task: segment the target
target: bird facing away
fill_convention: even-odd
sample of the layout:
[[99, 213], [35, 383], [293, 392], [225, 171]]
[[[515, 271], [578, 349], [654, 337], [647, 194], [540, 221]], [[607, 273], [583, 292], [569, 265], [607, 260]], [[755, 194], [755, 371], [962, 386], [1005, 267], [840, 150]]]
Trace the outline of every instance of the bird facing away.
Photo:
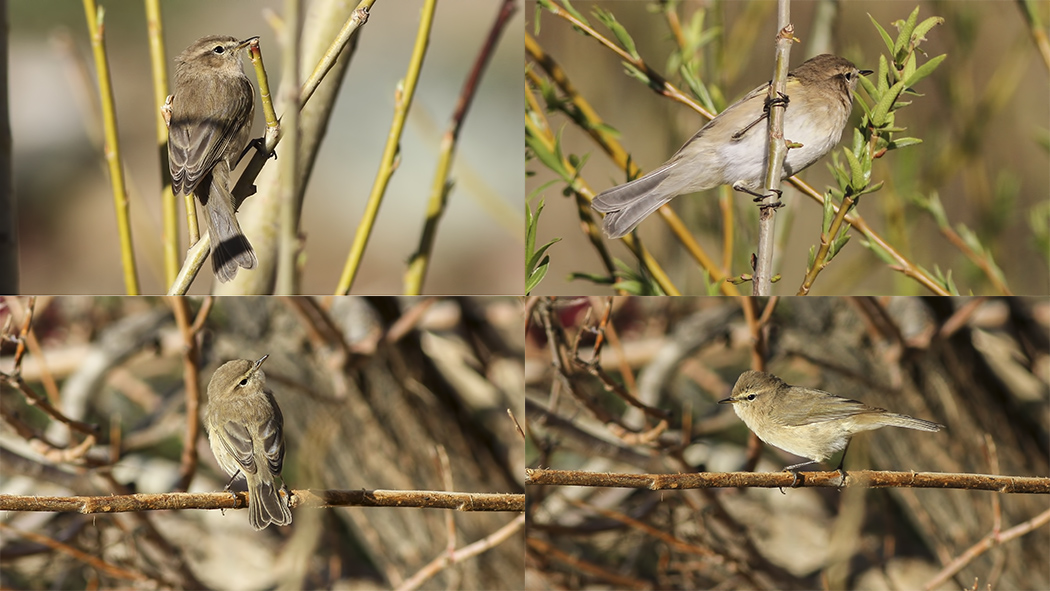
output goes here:
[[213, 273], [222, 283], [233, 279], [239, 267], [253, 269], [258, 260], [236, 218], [236, 201], [229, 188], [231, 171], [235, 168], [248, 141], [254, 114], [254, 88], [242, 69], [240, 51], [257, 37], [241, 41], [229, 36], [210, 36], [199, 39], [177, 56], [169, 126], [169, 165], [174, 195], [193, 193], [204, 208], [211, 241]]

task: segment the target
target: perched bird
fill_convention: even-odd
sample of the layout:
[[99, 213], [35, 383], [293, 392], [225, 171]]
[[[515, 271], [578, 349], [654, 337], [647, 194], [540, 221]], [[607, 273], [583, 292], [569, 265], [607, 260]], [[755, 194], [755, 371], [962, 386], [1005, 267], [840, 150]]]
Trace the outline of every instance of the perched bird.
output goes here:
[[[758, 125], [768, 116], [768, 82], [758, 87], [730, 106], [700, 129], [670, 160], [643, 177], [600, 193], [592, 200], [591, 208], [606, 214], [602, 226], [608, 238], [619, 238], [629, 233], [650, 214], [676, 196], [714, 188], [726, 183], [757, 196], [764, 182], [769, 136], [766, 124]], [[786, 86], [787, 104], [784, 116], [784, 139], [802, 146], [789, 149], [784, 164], [782, 178], [791, 176], [811, 165], [825, 155], [838, 143], [852, 108], [852, 95], [860, 76], [871, 71], [860, 71], [847, 59], [823, 53], [808, 60], [789, 73]]]
[[[853, 435], [859, 432], [890, 426], [933, 432], [945, 429], [944, 425], [892, 412], [816, 389], [789, 385], [773, 374], [756, 371], [745, 371], [739, 377], [729, 398], [718, 402], [722, 404], [732, 404], [735, 412], [756, 435], [765, 443], [811, 460], [784, 468], [787, 472], [808, 465], [825, 461], [835, 454], [846, 449]], [[845, 457], [844, 453], [837, 469], [841, 472]]]
[[241, 41], [229, 36], [208, 36], [198, 40], [176, 57], [174, 88], [170, 103], [169, 140], [169, 165], [174, 195], [193, 193], [205, 209], [205, 217], [211, 240], [213, 273], [222, 283], [234, 279], [239, 267], [251, 269], [257, 265], [256, 255], [240, 227], [236, 217], [236, 201], [230, 190], [230, 172], [235, 168], [248, 141], [254, 113], [254, 88], [243, 71], [239, 52], [258, 36]]
[[287, 525], [291, 523], [291, 514], [287, 499], [282, 499], [275, 486], [275, 478], [281, 475], [285, 450], [283, 435], [283, 416], [271, 392], [265, 388], [265, 375], [260, 368], [268, 355], [256, 361], [241, 359], [226, 362], [214, 372], [208, 387], [208, 402], [204, 417], [211, 449], [220, 466], [231, 476], [230, 486], [239, 474], [245, 477], [249, 494], [249, 521], [253, 528], [260, 530], [272, 523], [276, 525]]

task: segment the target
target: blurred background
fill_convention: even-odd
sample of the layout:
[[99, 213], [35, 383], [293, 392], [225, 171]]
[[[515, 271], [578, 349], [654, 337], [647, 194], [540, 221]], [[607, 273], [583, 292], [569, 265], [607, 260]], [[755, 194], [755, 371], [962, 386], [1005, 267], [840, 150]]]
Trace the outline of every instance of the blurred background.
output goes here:
[[[744, 370], [755, 368], [755, 355], [763, 357], [766, 369], [791, 384], [820, 389], [893, 411], [942, 423], [948, 428], [935, 434], [887, 427], [855, 436], [847, 452], [845, 470], [887, 470], [1047, 477], [1050, 464], [1050, 303], [1044, 298], [784, 298], [777, 300], [715, 297], [537, 298], [526, 337], [527, 466], [604, 473], [686, 474], [696, 472], [777, 471], [802, 460], [757, 441], [728, 405], [719, 405]], [[1046, 495], [910, 488], [843, 488], [654, 490], [576, 486], [528, 486], [526, 589], [594, 589], [922, 589], [938, 572], [991, 532], [1034, 523], [1036, 528], [978, 556], [937, 589], [1000, 588], [1035, 589], [1050, 586], [1048, 511]], [[590, 363], [643, 404], [670, 416], [662, 427], [657, 416], [644, 414], [597, 378]], [[833, 470], [840, 460], [836, 454], [822, 469]], [[598, 337], [604, 343], [597, 358], [593, 351]]]
[[[897, 111], [896, 124], [908, 129], [894, 137], [920, 137], [925, 143], [891, 152], [876, 161], [871, 180], [886, 182], [881, 191], [861, 198], [858, 211], [871, 227], [917, 265], [950, 274], [960, 293], [1001, 293], [914, 202], [937, 194], [945, 209], [948, 222], [961, 236], [970, 229], [1002, 270], [1007, 287], [1015, 294], [1050, 294], [1050, 185], [1048, 68], [1023, 17], [1024, 6], [1036, 11], [1044, 26], [1050, 19], [1050, 4], [1019, 2], [820, 2], [791, 2], [791, 16], [799, 42], [791, 50], [791, 67], [818, 53], [835, 53], [853, 61], [858, 67], [876, 70], [886, 48], [871, 19], [875, 19], [894, 39], [898, 33], [892, 22], [906, 18], [917, 5], [919, 21], [938, 15], [946, 20], [926, 34], [919, 63], [944, 53], [947, 57], [932, 75], [918, 83], [910, 106]], [[593, 14], [598, 7], [610, 11], [631, 36], [644, 61], [688, 93], [673, 59], [678, 29], [702, 46], [688, 52], [699, 60], [701, 76], [723, 108], [772, 77], [777, 2], [628, 2], [579, 1], [571, 3], [599, 32], [615, 42], [615, 37]], [[627, 73], [620, 57], [548, 11], [526, 10], [526, 31], [562, 67], [574, 88], [619, 135], [619, 141], [644, 173], [654, 170], [682, 146], [707, 121], [691, 109], [661, 96]], [[530, 160], [526, 187], [534, 205], [545, 198], [537, 243], [562, 238], [549, 252], [552, 267], [534, 294], [607, 294], [607, 287], [569, 278], [572, 272], [604, 274], [601, 258], [582, 231], [574, 200], [562, 197], [563, 184], [545, 166]], [[748, 197], [724, 188], [676, 199], [671, 203], [691, 232], [717, 263], [725, 256], [722, 201], [733, 208], [734, 249], [729, 255], [729, 275], [752, 272], [748, 262], [757, 240], [757, 209]], [[816, 281], [814, 294], [924, 294], [926, 289], [890, 268], [862, 244], [862, 236], [853, 231], [853, 239]], [[820, 206], [788, 186], [777, 219], [777, 270], [785, 277], [773, 293], [794, 294], [801, 282], [810, 246], [818, 243], [821, 218]], [[587, 158], [580, 175], [595, 194], [624, 182], [627, 176], [576, 124], [553, 112], [550, 123], [566, 155]], [[683, 293], [705, 294], [701, 271], [657, 215], [642, 223], [638, 235]], [[834, 182], [826, 167], [830, 155], [799, 175], [821, 193]], [[605, 241], [611, 254], [636, 269], [639, 264], [619, 240]], [[860, 120], [861, 108], [855, 105], [850, 127]], [[852, 132], [848, 126], [839, 149], [849, 144]]]
[[[25, 341], [28, 351], [19, 368], [27, 387], [75, 419], [99, 426], [93, 443], [29, 404], [29, 398], [4, 381], [0, 404], [0, 494], [61, 496], [173, 492], [188, 468], [190, 492], [220, 492], [230, 479], [213, 458], [203, 426], [195, 442], [197, 461], [185, 461], [188, 384], [197, 384], [203, 397], [214, 370], [229, 359], [269, 357], [264, 366], [267, 382], [284, 414], [287, 452], [282, 476], [291, 490], [450, 490], [463, 493], [522, 493], [524, 442], [507, 413], [523, 417], [521, 303], [513, 298], [217, 298], [213, 301], [148, 298], [67, 297], [37, 298]], [[85, 515], [67, 512], [3, 512], [0, 577], [5, 588], [158, 588], [273, 589], [391, 588], [399, 585], [435, 558], [485, 538], [520, 516], [516, 513], [384, 507], [344, 507], [293, 510], [293, 525], [253, 531], [244, 510], [189, 510]], [[420, 589], [521, 589], [524, 530], [520, 528], [507, 539], [470, 558], [441, 568]], [[0, 301], [0, 326], [4, 326], [0, 371], [13, 376], [16, 341], [31, 301], [9, 297]], [[201, 331], [191, 337], [181, 330], [172, 306], [186, 309], [189, 322], [206, 310]], [[108, 565], [109, 569], [41, 544], [32, 534], [54, 539]], [[192, 374], [183, 358], [195, 349], [200, 352]], [[442, 468], [439, 449], [448, 455], [448, 471]]]
[[[21, 292], [119, 294], [124, 292], [110, 183], [101, 150], [101, 127], [93, 61], [81, 2], [17, 0], [9, 3], [11, 115], [20, 240]], [[463, 128], [451, 178], [455, 184], [438, 232], [424, 293], [520, 294], [523, 263], [521, 83], [523, 17], [519, 9], [501, 37]], [[349, 67], [305, 195], [301, 224], [306, 259], [301, 290], [307, 293], [333, 293], [376, 173], [393, 114], [395, 88], [405, 75], [419, 22], [422, 0], [377, 1], [365, 26], [358, 31], [359, 45]], [[406, 261], [416, 248], [441, 140], [464, 81], [499, 9], [499, 3], [447, 0], [440, 2], [420, 81], [400, 147], [400, 165], [390, 184], [354, 287], [354, 293], [401, 293]], [[131, 203], [132, 230], [143, 293], [165, 292], [161, 254], [160, 195], [162, 176], [156, 154], [155, 112], [144, 9], [140, 2], [106, 2], [105, 25], [120, 136]], [[170, 83], [175, 55], [205, 34], [259, 35], [272, 90], [280, 84], [280, 48], [270, 20], [284, 9], [280, 0], [221, 2], [184, 0], [162, 4]], [[214, 280], [208, 271], [197, 277], [192, 293], [208, 292]], [[258, 103], [253, 137], [261, 136], [265, 124]], [[187, 248], [184, 212], [179, 205], [181, 249]], [[240, 209], [248, 216], [253, 205], [250, 197]], [[254, 84], [250, 60], [243, 59]]]

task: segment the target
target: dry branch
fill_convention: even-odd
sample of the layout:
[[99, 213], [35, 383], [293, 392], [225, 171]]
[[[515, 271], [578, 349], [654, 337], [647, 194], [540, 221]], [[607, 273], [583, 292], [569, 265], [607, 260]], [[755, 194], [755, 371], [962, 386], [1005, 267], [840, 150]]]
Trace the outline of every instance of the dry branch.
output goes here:
[[[791, 488], [796, 475], [791, 472], [742, 472], [720, 473], [663, 474], [600, 473], [564, 470], [526, 469], [527, 485], [587, 486], [627, 488], [642, 488], [652, 490], [676, 490], [732, 487]], [[986, 490], [1004, 493], [1050, 494], [1050, 477], [1013, 477], [992, 475], [858, 470], [848, 471], [844, 486], [840, 486], [841, 477], [838, 471], [810, 472], [799, 472], [795, 487], [870, 488], [921, 488]]]
[[[248, 494], [243, 492], [194, 493], [165, 493], [100, 496], [38, 496], [0, 495], [0, 510], [26, 511], [77, 512], [87, 514], [163, 510], [198, 509], [239, 509], [248, 507]], [[439, 509], [453, 509], [461, 511], [524, 511], [524, 495], [504, 493], [453, 493], [433, 491], [345, 490], [304, 490], [293, 491], [292, 507], [325, 508], [347, 506], [380, 507], [409, 507]]]

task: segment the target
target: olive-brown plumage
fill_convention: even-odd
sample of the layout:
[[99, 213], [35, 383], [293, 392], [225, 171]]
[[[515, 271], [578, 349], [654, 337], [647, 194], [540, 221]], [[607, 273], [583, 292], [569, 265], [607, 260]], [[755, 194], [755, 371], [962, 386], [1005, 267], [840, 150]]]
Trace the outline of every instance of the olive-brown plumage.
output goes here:
[[[591, 208], [606, 214], [601, 227], [608, 238], [619, 238], [631, 232], [648, 216], [676, 196], [714, 188], [724, 184], [741, 185], [753, 191], [761, 190], [767, 165], [769, 136], [765, 116], [769, 82], [756, 88], [712, 119], [693, 136], [665, 163], [643, 177], [602, 192], [593, 199]], [[786, 89], [789, 100], [784, 115], [784, 138], [798, 145], [788, 151], [784, 162], [782, 179], [793, 175], [813, 164], [837, 145], [852, 109], [852, 94], [861, 75], [871, 72], [859, 70], [846, 59], [827, 53], [810, 58], [788, 74]]]
[[272, 523], [276, 525], [287, 525], [291, 523], [291, 513], [286, 499], [282, 499], [275, 485], [275, 478], [281, 475], [285, 450], [283, 435], [283, 416], [272, 393], [265, 388], [265, 375], [260, 367], [268, 355], [256, 361], [241, 359], [227, 362], [215, 371], [208, 386], [208, 403], [203, 417], [212, 451], [220, 466], [233, 478], [239, 473], [245, 477], [249, 494], [249, 521], [253, 528], [260, 530]]
[[239, 267], [254, 268], [257, 262], [253, 249], [241, 230], [236, 218], [236, 202], [230, 190], [230, 171], [235, 167], [248, 141], [254, 113], [254, 88], [242, 69], [240, 52], [254, 37], [243, 41], [227, 36], [210, 36], [199, 39], [176, 57], [175, 78], [169, 127], [169, 163], [173, 192], [177, 195], [194, 193], [205, 209], [205, 216], [211, 239], [213, 272], [222, 283], [231, 280], [236, 274]]
[[854, 433], [889, 426], [934, 432], [945, 428], [940, 424], [892, 412], [816, 389], [789, 385], [773, 374], [756, 371], [746, 371], [739, 376], [730, 397], [719, 402], [733, 405], [735, 412], [762, 441], [796, 455], [808, 458], [813, 461], [789, 466], [787, 470], [825, 461], [836, 453], [845, 449]]

